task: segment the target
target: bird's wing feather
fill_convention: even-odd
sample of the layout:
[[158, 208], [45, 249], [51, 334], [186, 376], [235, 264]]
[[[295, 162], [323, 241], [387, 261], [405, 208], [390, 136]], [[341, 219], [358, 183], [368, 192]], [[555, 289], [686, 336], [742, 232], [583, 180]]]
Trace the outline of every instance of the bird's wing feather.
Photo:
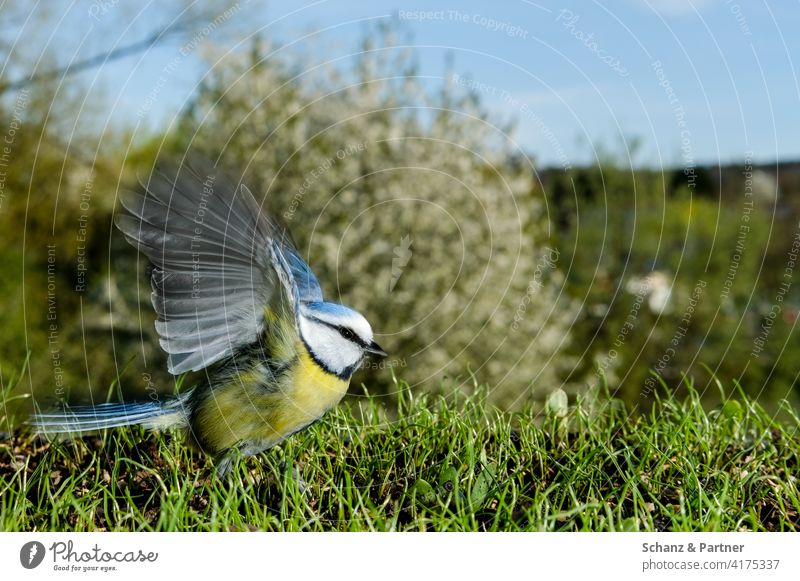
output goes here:
[[296, 310], [298, 301], [321, 300], [322, 293], [316, 278], [297, 252], [284, 229], [264, 213], [248, 189], [236, 186], [214, 173], [204, 177], [185, 164], [174, 179], [158, 169], [154, 172], [143, 193], [132, 193], [122, 201], [127, 212], [118, 215], [116, 223], [127, 239], [152, 261], [152, 300], [157, 316], [156, 326], [162, 348], [169, 354], [169, 371], [174, 374], [202, 369], [232, 354], [240, 347], [255, 342], [264, 329], [264, 308]]
[[[290, 236], [288, 229], [277, 224], [274, 220], [270, 218], [274, 231], [279, 233], [275, 241], [277, 251], [285, 269], [288, 269], [290, 277], [296, 289], [297, 297], [300, 302], [321, 302], [324, 298], [317, 278], [306, 262], [302, 258], [298, 252], [295, 245]], [[243, 185], [242, 189], [252, 196], [248, 188]]]

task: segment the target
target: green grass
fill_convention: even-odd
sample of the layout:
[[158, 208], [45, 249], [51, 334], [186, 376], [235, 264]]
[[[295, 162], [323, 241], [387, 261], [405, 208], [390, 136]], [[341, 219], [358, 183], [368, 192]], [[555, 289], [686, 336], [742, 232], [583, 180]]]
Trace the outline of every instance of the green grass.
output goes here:
[[685, 400], [659, 400], [650, 415], [631, 417], [620, 403], [584, 399], [567, 408], [552, 405], [543, 412], [511, 414], [487, 412], [477, 395], [456, 405], [441, 398], [413, 396], [401, 383], [403, 395], [390, 420], [374, 398], [363, 398], [339, 407], [318, 424], [271, 451], [239, 462], [230, 479], [218, 480], [209, 460], [187, 450], [178, 434], [153, 435], [134, 427], [71, 441], [45, 442], [21, 433], [0, 441], [0, 530], [72, 530], [199, 531], [212, 530], [450, 530], [628, 531], [633, 530], [795, 530], [800, 528], [798, 482], [798, 417], [788, 410], [789, 421], [779, 424], [757, 404], [741, 397], [714, 411], [705, 411], [693, 389]]

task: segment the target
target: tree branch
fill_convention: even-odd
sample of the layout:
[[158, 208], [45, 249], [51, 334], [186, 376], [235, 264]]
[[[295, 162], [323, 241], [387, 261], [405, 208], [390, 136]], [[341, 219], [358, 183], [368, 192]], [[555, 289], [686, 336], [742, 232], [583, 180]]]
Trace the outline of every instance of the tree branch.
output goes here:
[[192, 18], [179, 20], [154, 32], [144, 39], [125, 46], [78, 61], [66, 66], [53, 70], [35, 74], [28, 77], [22, 78], [4, 85], [0, 81], [0, 94], [13, 91], [18, 91], [34, 84], [60, 77], [64, 78], [101, 65], [113, 61], [144, 51], [173, 35], [179, 34], [191, 29], [198, 20], [202, 20], [204, 16], [200, 15]]

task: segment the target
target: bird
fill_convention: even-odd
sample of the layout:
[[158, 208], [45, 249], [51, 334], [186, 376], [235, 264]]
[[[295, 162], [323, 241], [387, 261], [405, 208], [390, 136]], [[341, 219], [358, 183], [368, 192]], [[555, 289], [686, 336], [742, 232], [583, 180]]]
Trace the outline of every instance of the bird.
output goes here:
[[119, 231], [151, 262], [151, 301], [156, 313], [155, 326], [171, 375], [202, 371], [205, 377], [192, 390], [157, 401], [111, 403], [67, 408], [35, 415], [32, 423], [43, 434], [76, 433], [138, 424], [154, 430], [176, 427], [186, 430], [190, 444], [214, 458], [219, 476], [227, 474], [236, 458], [260, 454], [314, 423], [339, 403], [347, 391], [351, 377], [367, 356], [386, 357], [386, 353], [375, 341], [368, 319], [352, 308], [325, 300], [317, 277], [299, 253], [287, 228], [262, 208], [246, 185], [232, 182], [208, 160], [179, 163], [174, 173], [157, 166], [144, 186], [121, 197], [123, 209], [114, 219]]

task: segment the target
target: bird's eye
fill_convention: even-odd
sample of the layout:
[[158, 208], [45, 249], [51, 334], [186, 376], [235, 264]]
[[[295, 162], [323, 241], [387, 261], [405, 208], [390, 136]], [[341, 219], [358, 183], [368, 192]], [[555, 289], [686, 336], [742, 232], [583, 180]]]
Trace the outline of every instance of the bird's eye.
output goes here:
[[354, 334], [351, 330], [347, 328], [341, 327], [339, 330], [340, 334], [346, 339], [350, 341], [356, 341], [356, 338]]

